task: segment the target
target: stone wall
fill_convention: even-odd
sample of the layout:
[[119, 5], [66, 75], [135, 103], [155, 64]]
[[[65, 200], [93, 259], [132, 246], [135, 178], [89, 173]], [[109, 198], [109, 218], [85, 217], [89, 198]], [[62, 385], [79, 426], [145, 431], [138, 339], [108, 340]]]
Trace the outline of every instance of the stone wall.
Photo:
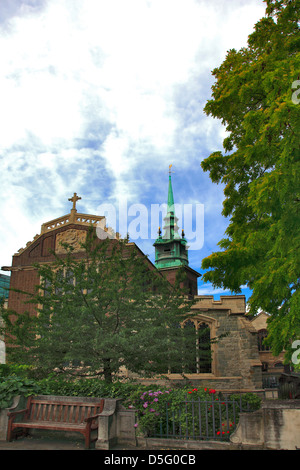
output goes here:
[[122, 399], [105, 399], [104, 408], [98, 419], [98, 438], [95, 445], [96, 449], [108, 450], [116, 444], [125, 444], [136, 445], [135, 427], [134, 426], [136, 418], [135, 417], [135, 410], [126, 409], [122, 404]]
[[240, 389], [247, 390], [260, 389], [262, 385], [261, 363], [257, 345], [257, 332], [245, 315], [245, 296], [221, 296], [219, 301], [215, 301], [212, 296], [197, 296], [198, 301], [193, 307], [192, 311], [196, 314], [196, 318], [204, 318], [206, 322], [210, 324], [211, 332], [211, 336], [219, 339], [213, 347], [213, 367], [211, 377], [202, 377], [202, 379], [210, 380], [210, 386], [219, 389]]
[[274, 400], [264, 402], [261, 409], [251, 413], [241, 413], [239, 423], [235, 432], [230, 439], [233, 444], [251, 447], [260, 447], [265, 449], [288, 450], [293, 450], [300, 449], [300, 400], [288, 400], [282, 401]]
[[0, 407], [0, 441], [5, 441], [7, 437], [8, 416], [7, 413], [13, 411], [17, 411], [17, 409], [21, 409], [20, 404], [24, 404], [24, 402], [21, 397], [22, 396], [17, 396], [15, 397], [14, 397], [13, 401], [10, 407], [9, 408], [1, 409]]

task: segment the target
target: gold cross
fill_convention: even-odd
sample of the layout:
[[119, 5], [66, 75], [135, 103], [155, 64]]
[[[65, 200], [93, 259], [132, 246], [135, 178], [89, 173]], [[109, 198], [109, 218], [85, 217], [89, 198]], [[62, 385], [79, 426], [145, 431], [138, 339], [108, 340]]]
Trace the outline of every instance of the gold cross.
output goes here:
[[76, 211], [76, 202], [82, 198], [80, 197], [79, 196], [78, 198], [77, 193], [74, 193], [73, 197], [68, 199], [69, 201], [73, 202], [73, 209], [72, 207], [73, 211], [75, 209]]

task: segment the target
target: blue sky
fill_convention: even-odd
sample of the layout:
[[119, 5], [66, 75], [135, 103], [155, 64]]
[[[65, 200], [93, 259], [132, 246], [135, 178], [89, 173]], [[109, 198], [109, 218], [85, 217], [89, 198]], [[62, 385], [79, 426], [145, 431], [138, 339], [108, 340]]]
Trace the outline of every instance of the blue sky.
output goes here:
[[[41, 224], [68, 213], [72, 205], [67, 201], [76, 191], [82, 198], [77, 205], [78, 212], [101, 215], [98, 211], [100, 204], [109, 203], [117, 207], [126, 197], [127, 205], [142, 204], [150, 211], [151, 204], [167, 203], [168, 167], [172, 163], [172, 177], [175, 202], [181, 204], [204, 205], [204, 243], [200, 249], [190, 251], [190, 266], [201, 272], [201, 259], [217, 249], [217, 243], [223, 237], [228, 221], [222, 217], [223, 187], [211, 182], [208, 174], [201, 171], [200, 162], [214, 151], [222, 149], [222, 142], [226, 134], [220, 122], [204, 114], [203, 108], [210, 97], [213, 78], [211, 71], [221, 64], [230, 48], [239, 49], [247, 44], [247, 39], [255, 24], [265, 14], [265, 3], [261, 0], [1, 0], [0, 15], [0, 127], [0, 184], [1, 190], [0, 211], [0, 266], [10, 265], [12, 255], [40, 232]], [[153, 239], [133, 240], [154, 261]], [[199, 293], [219, 295], [231, 293], [199, 282]]]

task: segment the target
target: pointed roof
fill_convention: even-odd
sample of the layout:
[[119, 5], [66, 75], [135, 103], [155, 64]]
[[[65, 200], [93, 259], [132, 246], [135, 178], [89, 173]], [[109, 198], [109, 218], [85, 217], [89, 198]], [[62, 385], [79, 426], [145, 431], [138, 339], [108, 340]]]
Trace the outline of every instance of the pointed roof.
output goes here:
[[178, 233], [178, 224], [177, 226], [178, 219], [175, 214], [175, 207], [171, 177], [171, 164], [169, 167], [169, 182], [168, 189], [167, 212], [166, 216], [164, 218], [163, 236], [159, 226], [159, 237], [154, 241], [156, 260], [156, 266], [159, 268], [163, 268], [171, 266], [177, 266], [188, 265], [188, 254], [186, 245], [187, 243], [182, 230], [182, 238]]
[[164, 239], [172, 240], [175, 239], [180, 239], [180, 237], [177, 232], [178, 232], [178, 227], [177, 225], [178, 219], [175, 214], [175, 206], [172, 186], [171, 175], [171, 169], [170, 171], [171, 165], [169, 167], [169, 179], [168, 192], [167, 213], [164, 219], [165, 223], [164, 228], [165, 232], [163, 236]]
[[174, 203], [174, 198], [173, 194], [171, 178], [171, 174], [169, 174], [169, 180], [168, 195], [167, 212], [168, 213], [172, 212], [173, 213], [175, 212]]

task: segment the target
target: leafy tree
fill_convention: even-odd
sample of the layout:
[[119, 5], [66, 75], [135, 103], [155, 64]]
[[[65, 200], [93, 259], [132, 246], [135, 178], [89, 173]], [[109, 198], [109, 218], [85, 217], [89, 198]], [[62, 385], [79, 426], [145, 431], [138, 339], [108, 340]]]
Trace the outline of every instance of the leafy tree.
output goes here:
[[190, 310], [192, 303], [185, 295], [184, 289], [179, 286], [182, 281], [179, 277], [175, 285], [171, 286], [138, 249], [135, 244], [130, 244], [125, 240], [98, 239], [92, 227], [87, 235], [86, 242], [82, 245], [84, 256], [79, 259], [71, 246], [64, 244], [66, 252], [64, 256], [55, 256], [55, 262], [51, 265], [37, 265], [41, 283], [28, 301], [37, 305], [37, 316], [9, 311], [2, 313], [5, 321], [6, 334], [10, 336], [7, 347], [10, 360], [34, 365], [41, 372], [48, 373], [53, 370], [76, 375], [102, 375], [108, 383], [122, 366], [138, 374], [166, 373], [169, 367], [182, 360], [177, 347], [179, 331], [171, 325], [182, 321]]
[[300, 101], [298, 96], [300, 87], [300, 45], [299, 22], [300, 0], [266, 0], [266, 16], [255, 25], [255, 29], [248, 39], [248, 46], [238, 51], [230, 50], [221, 66], [212, 71], [216, 81], [212, 88], [212, 97], [204, 108], [205, 113], [221, 120], [226, 127], [227, 135], [223, 142], [225, 153], [217, 150], [200, 163], [204, 171], [209, 171], [211, 180], [225, 185], [224, 193], [225, 197], [222, 214], [230, 219], [225, 238], [218, 242], [221, 250], [205, 258], [201, 267], [208, 270], [203, 277], [204, 281], [211, 281], [214, 286], [228, 288], [237, 293], [242, 285], [247, 285], [253, 291], [249, 301], [250, 313], [255, 314], [260, 308], [270, 313], [268, 342], [276, 355], [285, 348], [290, 358], [292, 341], [300, 337], [300, 300], [299, 283], [300, 261], [299, 251], [300, 247], [300, 185]]

